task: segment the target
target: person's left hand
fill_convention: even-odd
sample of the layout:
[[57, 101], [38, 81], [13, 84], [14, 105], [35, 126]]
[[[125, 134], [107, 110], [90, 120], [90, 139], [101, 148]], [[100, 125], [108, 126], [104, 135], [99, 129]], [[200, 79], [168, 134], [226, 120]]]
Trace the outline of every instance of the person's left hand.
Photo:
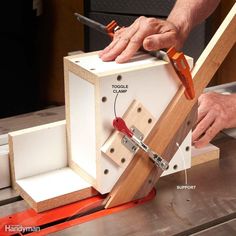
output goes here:
[[134, 54], [142, 47], [148, 51], [152, 51], [170, 47], [175, 46], [178, 50], [182, 45], [184, 40], [180, 33], [178, 28], [171, 22], [155, 18], [149, 18], [142, 16], [137, 19], [129, 27], [123, 28], [117, 31], [114, 35], [113, 41], [103, 50], [99, 54], [100, 58], [104, 61], [110, 61], [114, 60], [118, 63], [123, 63], [129, 61]]
[[220, 131], [223, 129], [228, 128], [236, 127], [236, 94], [226, 95], [221, 94], [213, 92], [209, 93], [202, 94], [199, 98], [198, 103], [199, 101], [198, 114], [197, 125], [193, 132], [192, 137], [192, 141], [194, 146], [198, 148], [202, 147], [209, 143], [216, 135]]

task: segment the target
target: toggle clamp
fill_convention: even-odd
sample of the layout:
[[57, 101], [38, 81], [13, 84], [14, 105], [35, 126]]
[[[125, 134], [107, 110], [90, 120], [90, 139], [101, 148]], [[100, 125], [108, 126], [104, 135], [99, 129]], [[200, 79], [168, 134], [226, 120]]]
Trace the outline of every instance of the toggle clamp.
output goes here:
[[124, 139], [123, 137], [123, 142], [124, 144], [129, 141], [134, 144], [133, 148], [131, 149], [135, 152], [137, 149], [137, 147], [141, 148], [143, 151], [147, 153], [149, 157], [155, 165], [163, 170], [167, 170], [169, 167], [169, 166], [168, 162], [159, 155], [156, 153], [148, 146], [142, 141], [143, 136], [139, 134], [137, 135], [135, 134], [134, 129], [132, 130], [128, 128], [125, 122], [122, 118], [118, 117], [116, 117], [113, 121], [113, 127], [117, 130], [125, 135]]

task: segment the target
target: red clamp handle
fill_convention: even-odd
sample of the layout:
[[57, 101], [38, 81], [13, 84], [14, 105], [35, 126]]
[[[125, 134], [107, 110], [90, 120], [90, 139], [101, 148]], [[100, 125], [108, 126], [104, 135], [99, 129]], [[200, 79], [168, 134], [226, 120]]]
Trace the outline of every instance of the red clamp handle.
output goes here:
[[117, 130], [121, 132], [125, 135], [126, 135], [130, 138], [132, 138], [133, 134], [132, 132], [127, 126], [125, 122], [122, 118], [118, 117], [116, 117], [113, 121], [113, 127]]
[[185, 95], [187, 99], [193, 99], [195, 96], [195, 94], [193, 82], [190, 70], [190, 68], [186, 59], [183, 53], [184, 52], [177, 52], [175, 48], [173, 47], [171, 47], [167, 52], [167, 54], [180, 80], [185, 88]]

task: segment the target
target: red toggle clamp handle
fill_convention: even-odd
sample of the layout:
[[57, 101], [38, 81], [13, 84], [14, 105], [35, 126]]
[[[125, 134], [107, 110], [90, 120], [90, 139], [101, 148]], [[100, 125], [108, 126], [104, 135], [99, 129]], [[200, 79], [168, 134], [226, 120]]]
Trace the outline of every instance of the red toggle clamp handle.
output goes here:
[[125, 135], [129, 137], [130, 138], [134, 137], [133, 136], [133, 132], [127, 127], [125, 122], [122, 118], [118, 117], [116, 117], [113, 121], [113, 127], [117, 130], [121, 132]]

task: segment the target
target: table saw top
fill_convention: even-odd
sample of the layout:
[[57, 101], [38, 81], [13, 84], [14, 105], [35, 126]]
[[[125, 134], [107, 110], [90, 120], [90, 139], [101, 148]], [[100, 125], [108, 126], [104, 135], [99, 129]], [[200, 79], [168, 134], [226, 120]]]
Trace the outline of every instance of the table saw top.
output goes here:
[[[178, 173], [161, 178], [156, 187], [157, 191], [156, 197], [151, 201], [127, 210], [97, 219], [80, 225], [74, 226], [51, 235], [122, 235], [196, 235], [200, 236], [209, 235], [236, 235], [236, 160], [235, 151], [236, 139], [225, 134], [221, 133], [221, 135], [212, 143], [220, 148], [220, 161], [217, 160], [193, 167], [187, 171], [188, 175], [188, 183], [197, 187], [193, 190], [178, 190], [177, 185], [184, 185], [185, 178], [183, 172]], [[15, 191], [9, 188], [0, 190], [0, 217], [2, 217], [29, 209], [29, 207], [25, 201], [21, 199]], [[64, 107], [57, 108], [57, 112], [53, 111], [53, 115], [47, 110], [48, 115], [53, 117], [58, 113], [64, 114]], [[8, 118], [7, 123], [11, 128], [14, 122], [14, 118]], [[62, 118], [60, 114], [58, 119]], [[22, 119], [22, 116], [17, 119]], [[45, 114], [41, 112], [38, 114]]]
[[[188, 170], [188, 183], [196, 186], [195, 190], [177, 190], [176, 186], [183, 185], [185, 180], [182, 172], [161, 178], [157, 186], [157, 194], [154, 200], [131, 209], [107, 216], [76, 226], [55, 233], [52, 235], [151, 235], [189, 235], [195, 233], [195, 235], [208, 235], [216, 231], [215, 235], [235, 235], [236, 231], [236, 186], [235, 182], [236, 176], [236, 161], [234, 149], [236, 144], [236, 139], [223, 135], [213, 143], [221, 149], [221, 159], [218, 161], [212, 161], [192, 168]], [[9, 190], [9, 197], [18, 200], [11, 203], [0, 206], [0, 217], [4, 216], [28, 209], [28, 205], [22, 200], [17, 199], [13, 192]], [[8, 194], [6, 189], [0, 191], [0, 197], [4, 194], [6, 199]], [[206, 228], [208, 230], [203, 232]]]

